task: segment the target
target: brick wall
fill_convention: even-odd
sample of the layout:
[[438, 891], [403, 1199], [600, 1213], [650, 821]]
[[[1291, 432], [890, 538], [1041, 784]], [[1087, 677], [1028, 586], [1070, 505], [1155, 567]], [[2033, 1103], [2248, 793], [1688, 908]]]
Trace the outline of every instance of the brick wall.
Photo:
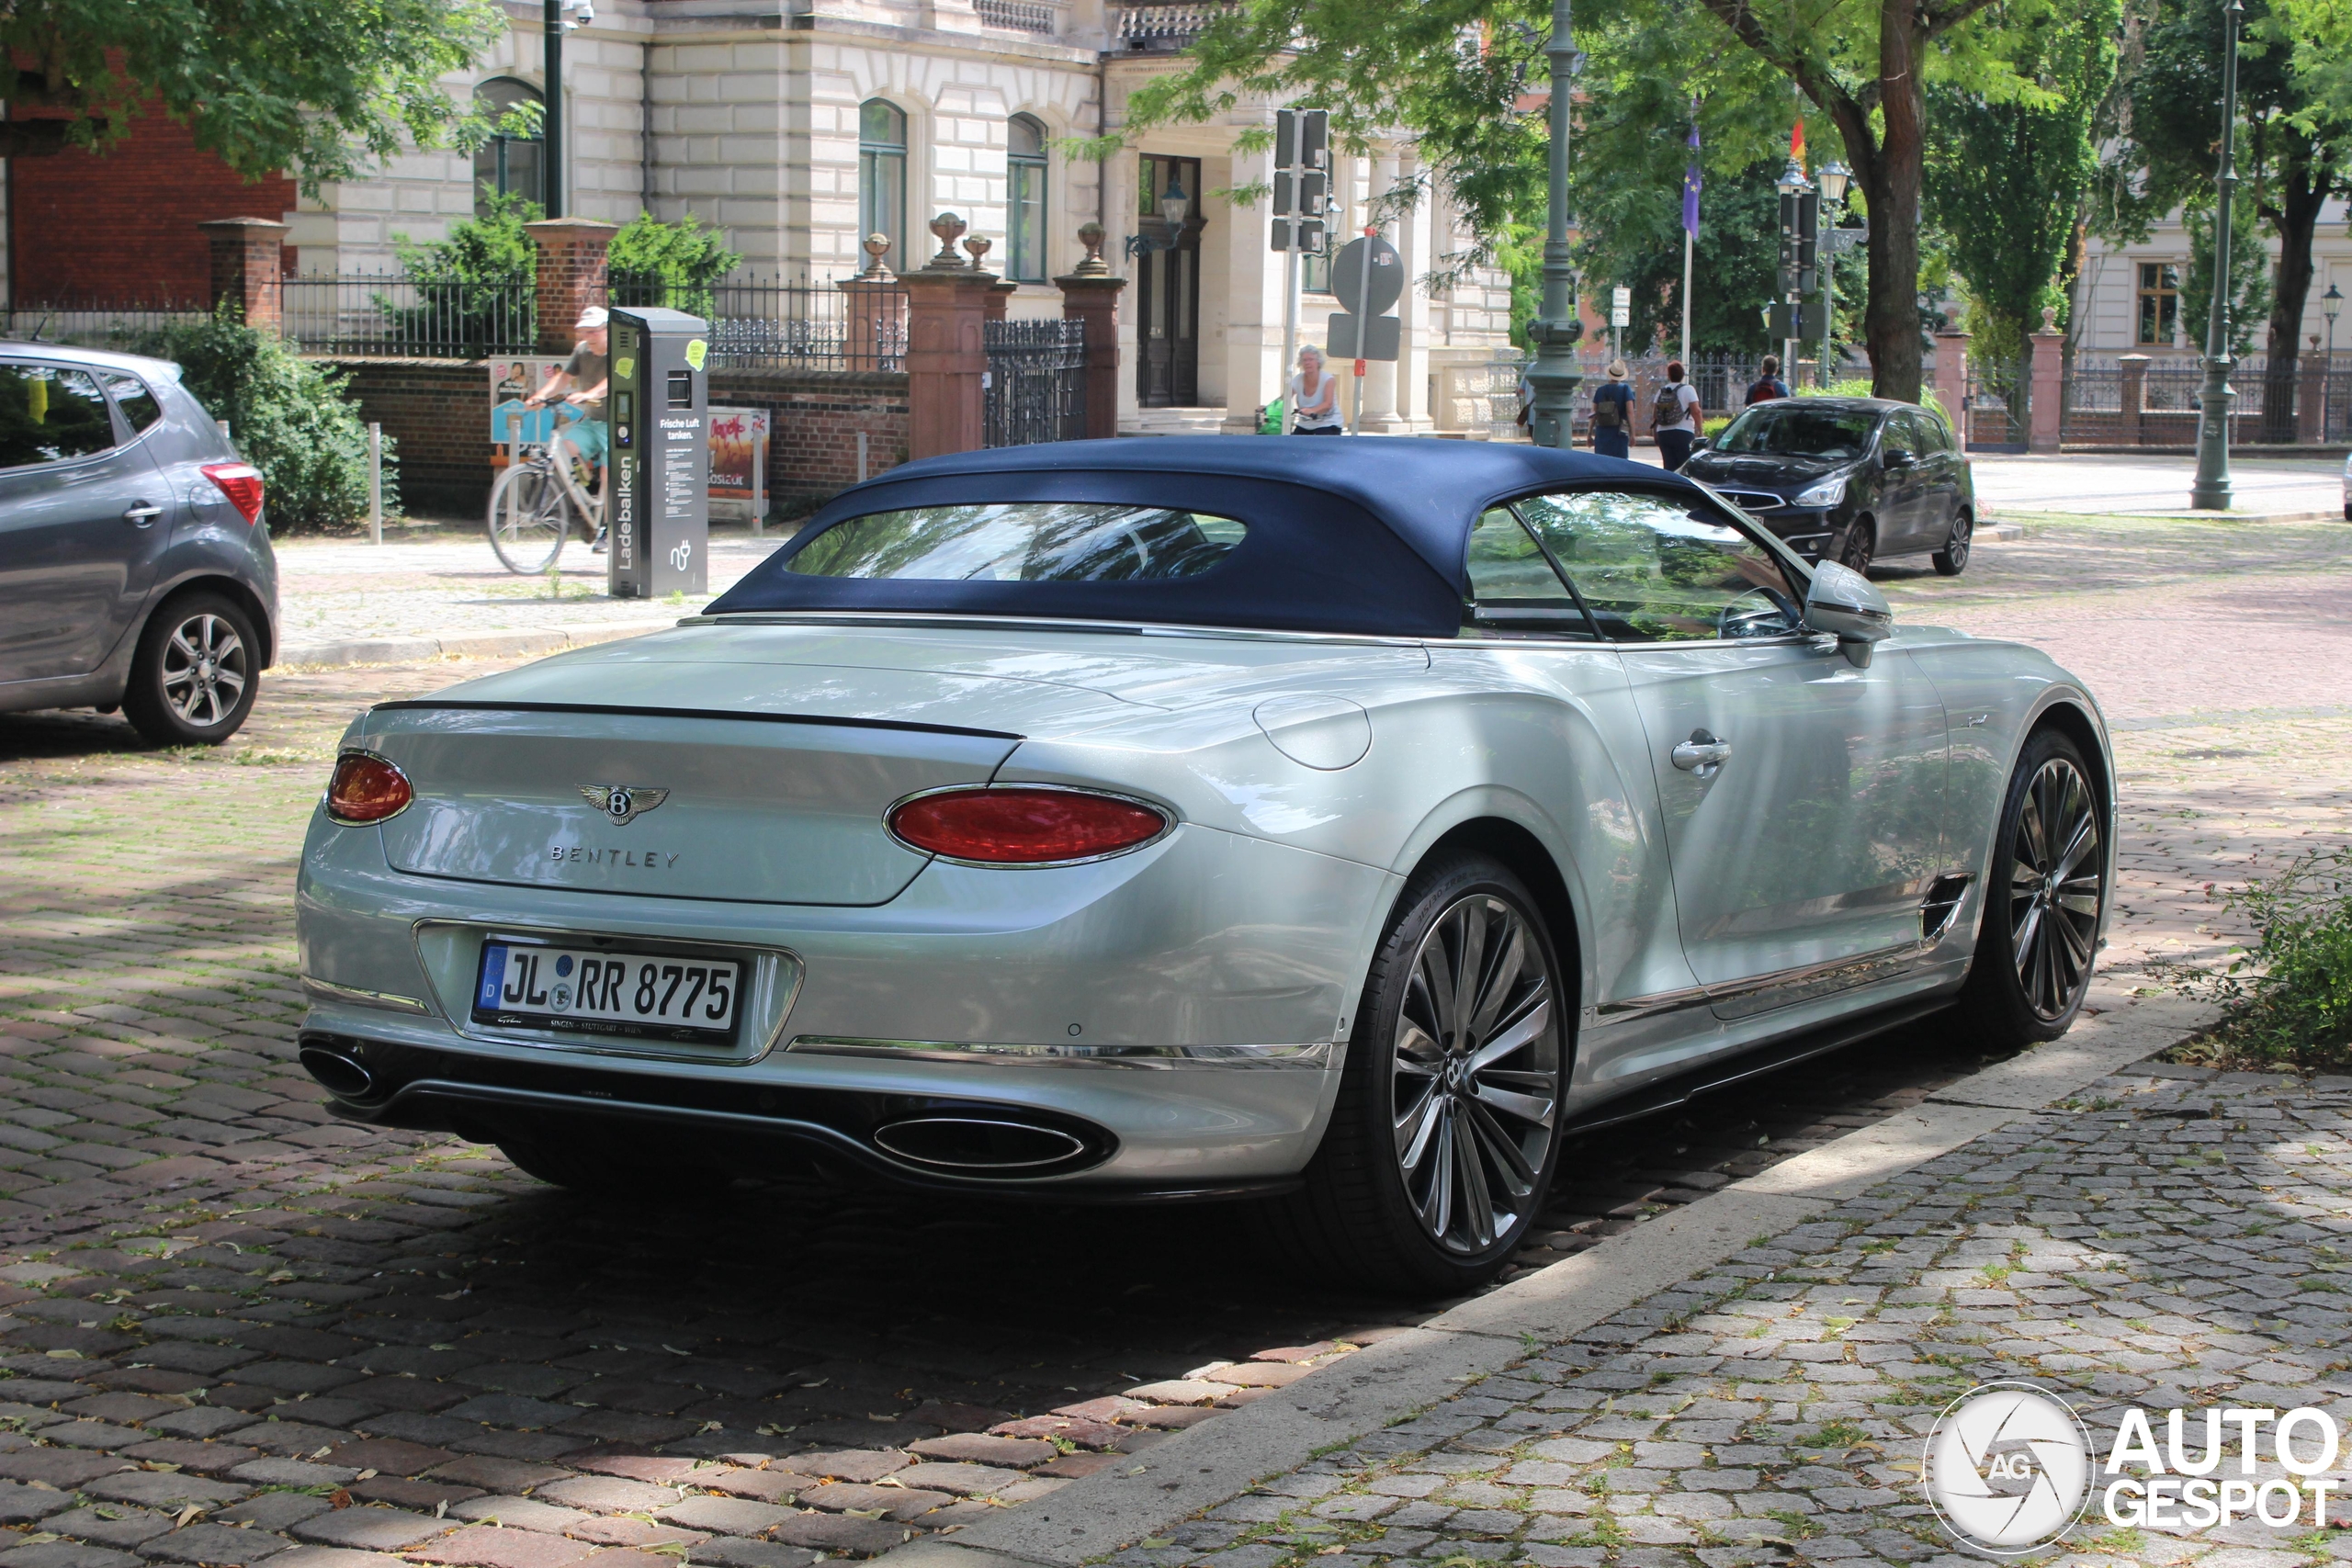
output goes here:
[[110, 304], [206, 301], [209, 282], [209, 250], [198, 221], [241, 216], [282, 220], [297, 204], [293, 181], [277, 175], [248, 185], [212, 154], [196, 148], [188, 128], [153, 111], [133, 120], [128, 139], [102, 156], [77, 150], [10, 161], [9, 248], [17, 300], [83, 300]]
[[[768, 483], [774, 514], [797, 515], [856, 480], [856, 434], [866, 434], [870, 474], [904, 461], [909, 436], [908, 378], [903, 373], [720, 370], [712, 374], [709, 400], [714, 405], [768, 408], [773, 413]], [[488, 435], [488, 366], [476, 360], [344, 359], [331, 362], [351, 373], [346, 390], [360, 402], [362, 419], [382, 423], [387, 435], [397, 440], [401, 503], [413, 512], [466, 514], [482, 510], [494, 472]]]
[[857, 434], [867, 435], [869, 476], [906, 460], [910, 427], [906, 374], [885, 372], [815, 372], [779, 370], [717, 370], [711, 376], [709, 401], [722, 406], [766, 408], [772, 412], [768, 490], [773, 514], [797, 515], [857, 479]]

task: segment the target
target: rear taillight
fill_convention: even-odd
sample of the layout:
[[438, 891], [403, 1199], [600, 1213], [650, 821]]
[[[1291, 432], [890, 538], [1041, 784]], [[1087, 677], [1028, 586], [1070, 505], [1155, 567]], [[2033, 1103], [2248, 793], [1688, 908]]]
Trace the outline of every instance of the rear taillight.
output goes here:
[[1018, 786], [956, 790], [918, 796], [894, 807], [888, 819], [892, 834], [912, 848], [956, 860], [1002, 865], [1035, 865], [1086, 860], [1140, 847], [1167, 832], [1171, 819], [1160, 810], [1128, 799], [1070, 789]]
[[260, 472], [251, 465], [242, 462], [205, 464], [201, 471], [225, 495], [250, 525], [259, 517], [264, 502], [265, 481]]
[[346, 751], [338, 757], [324, 799], [329, 819], [345, 827], [382, 822], [404, 809], [413, 798], [410, 783], [399, 767], [380, 757], [362, 751]]

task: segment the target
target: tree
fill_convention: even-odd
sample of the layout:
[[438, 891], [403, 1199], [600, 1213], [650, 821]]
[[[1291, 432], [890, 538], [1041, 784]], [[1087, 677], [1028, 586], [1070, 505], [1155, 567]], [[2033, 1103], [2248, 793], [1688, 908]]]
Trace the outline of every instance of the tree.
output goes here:
[[[1778, 166], [1761, 162], [1729, 178], [1712, 177], [1702, 196], [1701, 229], [1693, 248], [1691, 331], [1694, 348], [1750, 353], [1779, 352], [1767, 339], [1759, 308], [1772, 298], [1778, 264]], [[1648, 344], [1662, 334], [1671, 344], [1679, 336], [1682, 235], [1679, 186], [1638, 187], [1629, 182], [1604, 203], [1587, 203], [1583, 212], [1591, 236], [1579, 246], [1579, 264], [1587, 276], [1632, 288], [1632, 310], [1627, 344]]]
[[[2266, 246], [2252, 224], [2233, 220], [2229, 290], [2231, 332], [2228, 348], [2233, 357], [2245, 355], [2251, 347], [2256, 324], [2272, 313], [2276, 300]], [[2180, 294], [2181, 323], [2188, 337], [2202, 353], [2210, 328], [2214, 279], [2215, 213], [2211, 197], [2191, 203], [2184, 211], [2184, 225], [2190, 243], [2190, 264]]]
[[[1358, 0], [1245, 0], [1213, 14], [1182, 69], [1147, 84], [1130, 98], [1128, 128], [1111, 146], [1155, 123], [1204, 119], [1237, 106], [1245, 95], [1276, 96], [1330, 107], [1336, 137], [1363, 143], [1383, 127], [1408, 127], [1419, 156], [1450, 184], [1466, 218], [1491, 238], [1542, 216], [1546, 127], [1526, 106], [1531, 86], [1549, 84], [1541, 52], [1550, 9], [1533, 0], [1425, 0], [1408, 6], [1364, 6]], [[1653, 83], [1673, 99], [1701, 92], [1716, 110], [1715, 81], [1734, 90], [1721, 95], [1744, 115], [1771, 111], [1786, 129], [1790, 82], [1835, 126], [1871, 220], [1865, 333], [1879, 393], [1909, 400], [1919, 392], [1922, 357], [1917, 299], [1928, 75], [1982, 85], [2012, 73], [1987, 29], [1967, 26], [1992, 0], [1626, 0], [1596, 28], [1595, 62], [1605, 45], [1661, 61]], [[1605, 73], [1585, 84], [1589, 105], [1600, 106], [1623, 77]], [[2052, 8], [2058, 0], [2007, 0], [2010, 21]], [[1681, 111], [1653, 118], [1680, 135]], [[1751, 151], [1727, 166], [1736, 172], [1755, 159]]]
[[713, 313], [713, 288], [743, 259], [741, 254], [727, 248], [721, 231], [705, 228], [692, 212], [673, 224], [664, 222], [643, 211], [614, 235], [607, 254], [617, 301], [658, 304], [707, 317]]
[[153, 107], [190, 126], [196, 143], [249, 179], [289, 169], [309, 195], [413, 143], [427, 145], [487, 130], [441, 89], [439, 77], [469, 65], [506, 25], [493, 0], [21, 0], [0, 10], [0, 43], [17, 64], [11, 80], [0, 73], [9, 117], [0, 124], [0, 157], [36, 156], [73, 145], [101, 151], [125, 135], [132, 115]]

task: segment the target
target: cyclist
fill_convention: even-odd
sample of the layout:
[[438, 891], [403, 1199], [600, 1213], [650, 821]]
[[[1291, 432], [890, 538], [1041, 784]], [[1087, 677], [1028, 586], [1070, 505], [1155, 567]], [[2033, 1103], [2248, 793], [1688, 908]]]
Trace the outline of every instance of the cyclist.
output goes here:
[[[605, 413], [608, 385], [608, 317], [605, 308], [591, 306], [575, 321], [576, 345], [564, 366], [551, 368], [538, 391], [524, 400], [526, 407], [542, 407], [559, 395], [580, 411], [580, 417], [560, 430], [557, 438], [571, 445], [584, 461], [595, 466], [599, 504], [606, 492], [609, 440]], [[606, 529], [600, 524], [592, 549], [602, 554], [606, 548]], [[568, 383], [570, 390], [560, 392], [559, 383]]]

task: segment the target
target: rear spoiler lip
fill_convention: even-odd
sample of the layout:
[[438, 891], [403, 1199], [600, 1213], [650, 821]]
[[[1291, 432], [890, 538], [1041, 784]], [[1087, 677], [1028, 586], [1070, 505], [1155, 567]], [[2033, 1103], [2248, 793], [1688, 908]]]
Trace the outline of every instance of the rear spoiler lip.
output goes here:
[[377, 703], [368, 710], [370, 714], [401, 711], [458, 711], [594, 715], [838, 727], [955, 736], [1019, 742], [1027, 737], [1017, 733], [913, 721], [860, 717], [613, 705], [511, 701], [475, 701], [424, 698]]

